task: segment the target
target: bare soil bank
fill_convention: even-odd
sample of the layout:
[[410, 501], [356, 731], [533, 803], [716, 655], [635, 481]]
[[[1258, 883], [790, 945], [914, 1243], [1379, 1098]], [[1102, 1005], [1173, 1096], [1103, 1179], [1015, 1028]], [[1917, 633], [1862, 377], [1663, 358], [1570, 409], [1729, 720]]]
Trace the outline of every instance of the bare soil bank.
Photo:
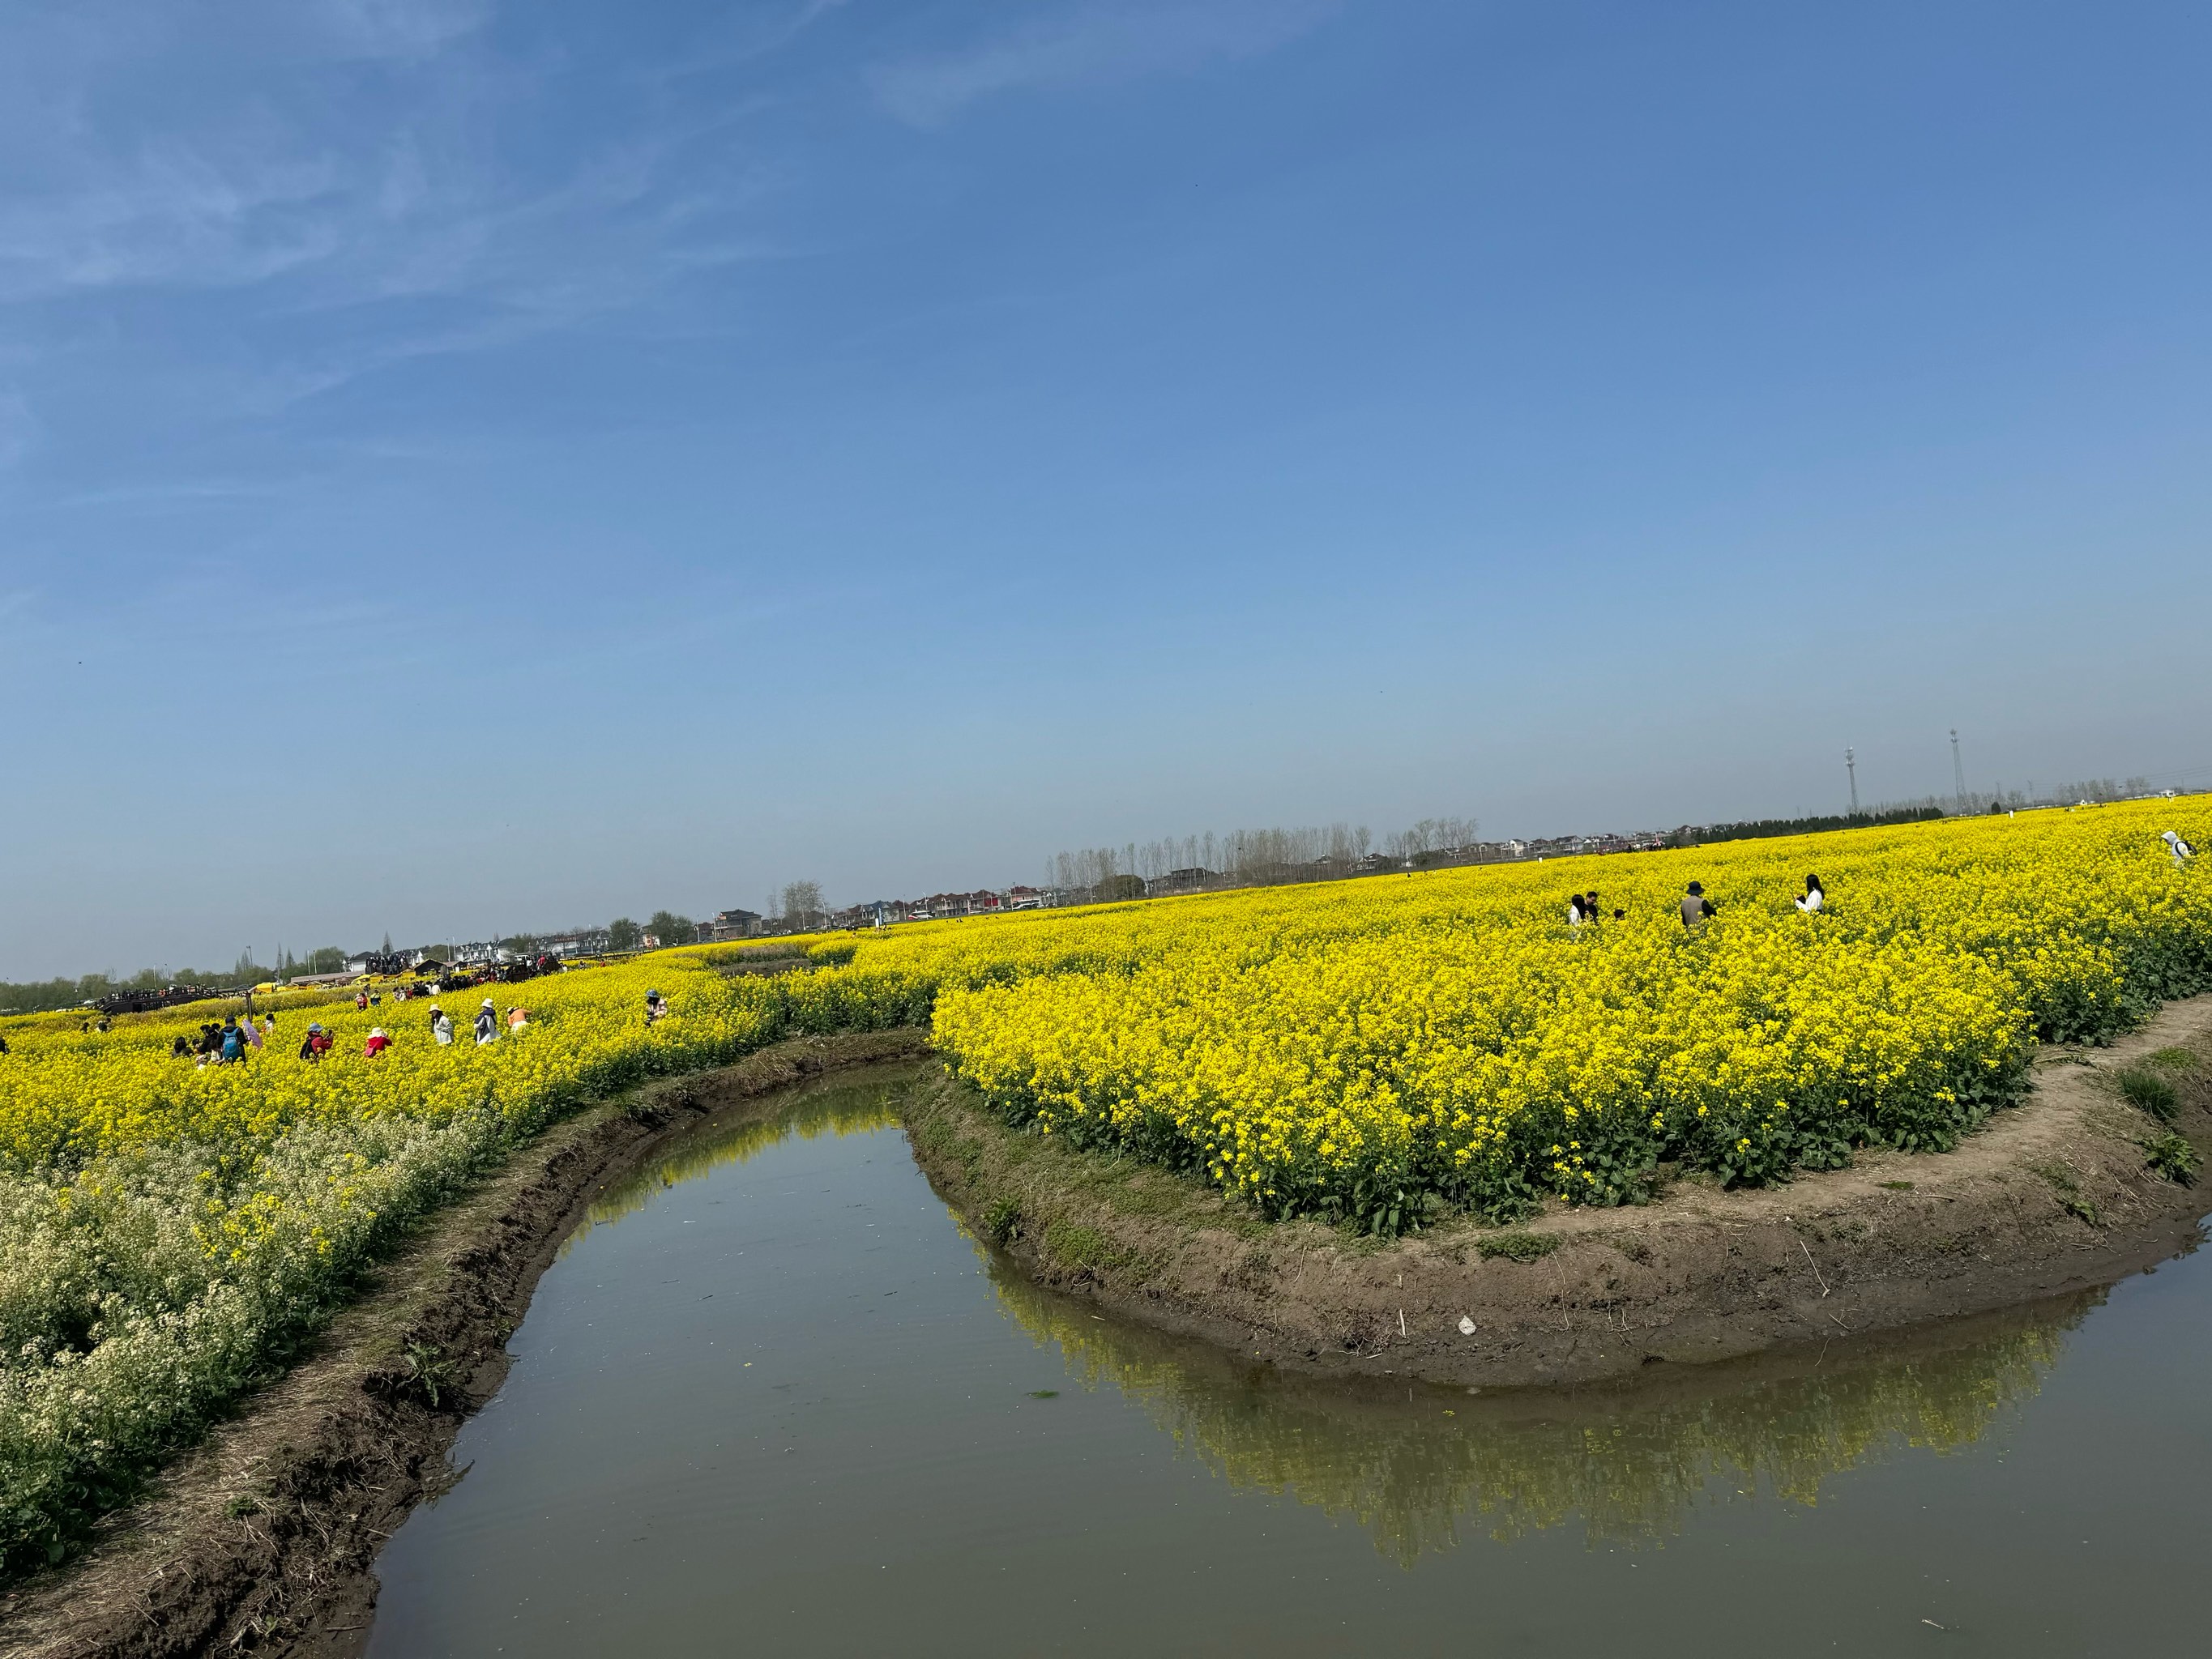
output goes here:
[[720, 1072], [666, 1081], [551, 1129], [384, 1267], [368, 1293], [334, 1322], [315, 1352], [167, 1473], [149, 1499], [112, 1518], [84, 1558], [0, 1601], [0, 1654], [57, 1659], [237, 1653], [328, 1656], [354, 1654], [364, 1644], [376, 1593], [373, 1559], [410, 1510], [447, 1478], [445, 1455], [463, 1420], [495, 1392], [507, 1369], [505, 1343], [520, 1321], [538, 1279], [596, 1194], [702, 1118], [780, 1110], [786, 1087], [830, 1070], [915, 1059], [924, 1052], [926, 1034], [912, 1030], [784, 1042]]
[[1050, 1139], [1010, 1132], [961, 1087], [942, 1080], [918, 1091], [902, 1109], [917, 1158], [934, 1185], [978, 1233], [1002, 1243], [1039, 1282], [1093, 1296], [1126, 1316], [1294, 1370], [1407, 1377], [1481, 1387], [1583, 1383], [1672, 1363], [1711, 1363], [1786, 1344], [1921, 1325], [2105, 1285], [2190, 1245], [2208, 1200], [2147, 1170], [2143, 1143], [2169, 1128], [2124, 1101], [2112, 1077], [2155, 1050], [2191, 1048], [2197, 1065], [2172, 1075], [2182, 1101], [2176, 1129], [2202, 1150], [2212, 1146], [2212, 995], [2174, 1004], [2111, 1048], [2046, 1050], [2028, 1097], [1947, 1155], [1864, 1152], [1855, 1166], [1766, 1190], [1728, 1192], [1691, 1178], [1649, 1206], [1609, 1210], [1555, 1208], [1513, 1232], [1452, 1224], [1388, 1245], [1357, 1241], [1316, 1224], [1263, 1224], [1200, 1184], [1139, 1164], [1073, 1152]]

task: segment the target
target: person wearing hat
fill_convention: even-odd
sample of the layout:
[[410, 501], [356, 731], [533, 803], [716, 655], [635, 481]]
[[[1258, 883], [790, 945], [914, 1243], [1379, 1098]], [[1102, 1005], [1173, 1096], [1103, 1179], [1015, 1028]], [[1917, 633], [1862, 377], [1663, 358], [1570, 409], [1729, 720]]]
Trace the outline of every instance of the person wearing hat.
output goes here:
[[2177, 870], [2185, 867], [2188, 860], [2194, 855], [2194, 848], [2171, 829], [2162, 833], [2161, 839], [2166, 846]]
[[646, 994], [647, 1012], [647, 1023], [648, 1026], [666, 1017], [668, 1011], [665, 1000], [657, 990], [649, 989]]
[[483, 1002], [473, 1023], [476, 1042], [480, 1046], [497, 1040], [498, 1023], [495, 1004], [492, 999], [487, 997]]
[[434, 1003], [430, 1012], [430, 1028], [435, 1042], [441, 1046], [450, 1046], [453, 1041], [453, 1028], [452, 1019]]
[[299, 1051], [299, 1058], [303, 1060], [319, 1060], [332, 1047], [329, 1035], [319, 1023], [310, 1024]]
[[1685, 928], [1695, 929], [1702, 921], [1717, 915], [1717, 908], [1711, 900], [1704, 896], [1704, 890], [1699, 882], [1692, 881], [1688, 884], [1686, 895], [1680, 902], [1680, 913]]
[[372, 1029], [364, 1048], [364, 1056], [375, 1058], [392, 1046], [392, 1040], [380, 1026]]

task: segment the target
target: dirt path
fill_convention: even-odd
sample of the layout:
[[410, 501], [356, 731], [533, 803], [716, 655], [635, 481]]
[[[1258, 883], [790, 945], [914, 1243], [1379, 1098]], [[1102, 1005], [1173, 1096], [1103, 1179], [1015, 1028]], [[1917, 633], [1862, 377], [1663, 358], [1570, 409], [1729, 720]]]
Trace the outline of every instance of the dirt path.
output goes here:
[[725, 1071], [661, 1083], [624, 1103], [580, 1116], [550, 1131], [385, 1266], [369, 1292], [334, 1322], [316, 1352], [167, 1472], [149, 1499], [111, 1519], [83, 1559], [0, 1600], [0, 1654], [9, 1659], [68, 1659], [244, 1653], [331, 1656], [356, 1653], [365, 1643], [376, 1593], [374, 1558], [410, 1510], [447, 1479], [446, 1454], [462, 1422], [495, 1393], [508, 1368], [505, 1347], [541, 1275], [595, 1194], [704, 1116], [781, 1110], [787, 1086], [829, 1071], [916, 1059], [924, 1051], [924, 1033], [911, 1030], [781, 1043]]
[[939, 1189], [979, 1231], [1000, 1240], [1039, 1281], [1097, 1297], [1133, 1320], [1205, 1338], [1290, 1369], [1402, 1376], [1479, 1387], [1580, 1383], [1668, 1363], [1711, 1362], [1795, 1342], [1894, 1329], [2106, 1284], [2184, 1249], [2197, 1237], [2212, 1189], [2181, 1188], [2147, 1170], [2142, 1142], [2165, 1127], [2121, 1099], [2112, 1076], [2149, 1052], [2183, 1046], [2198, 1054], [2176, 1127], [2204, 1151], [2212, 1141], [2212, 995], [2172, 1005], [2109, 1049], [2050, 1049], [2039, 1060], [2033, 1092], [1948, 1155], [1863, 1152], [1856, 1166], [1766, 1190], [1730, 1192], [1689, 1180], [1650, 1206], [1611, 1210], [1556, 1208], [1512, 1235], [1451, 1224], [1389, 1245], [1365, 1245], [1315, 1224], [1260, 1224], [1204, 1188], [1134, 1164], [1109, 1164], [1004, 1129], [950, 1085], [921, 1091], [907, 1113], [918, 1158]]

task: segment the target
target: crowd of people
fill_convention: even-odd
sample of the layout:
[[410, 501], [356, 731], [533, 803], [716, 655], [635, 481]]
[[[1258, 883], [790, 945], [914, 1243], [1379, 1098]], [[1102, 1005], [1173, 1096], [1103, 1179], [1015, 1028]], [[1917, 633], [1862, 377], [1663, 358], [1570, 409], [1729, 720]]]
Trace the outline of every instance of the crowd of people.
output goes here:
[[[272, 1012], [256, 1017], [249, 1013], [242, 1018], [234, 1015], [219, 1023], [204, 1022], [197, 1037], [179, 1034], [169, 1050], [173, 1057], [191, 1060], [196, 1065], [241, 1064], [270, 1042], [276, 1034], [276, 1017]], [[520, 1035], [530, 1025], [530, 1012], [519, 1005], [508, 1008], [502, 1017], [492, 999], [485, 999], [471, 1021], [474, 1042], [480, 1045]], [[334, 1034], [320, 1022], [310, 1022], [296, 1052], [301, 1060], [319, 1061], [335, 1051]], [[455, 1027], [450, 1016], [434, 1002], [428, 1018], [433, 1040], [442, 1047], [455, 1041]], [[381, 1025], [372, 1028], [362, 1048], [363, 1057], [374, 1058], [393, 1047], [392, 1036]], [[381, 1001], [363, 993], [356, 1000], [356, 1007], [365, 1009]]]
[[173, 1041], [170, 1051], [172, 1058], [191, 1060], [196, 1066], [244, 1063], [252, 1053], [262, 1048], [276, 1032], [276, 1015], [272, 1012], [256, 1017], [249, 1011], [242, 1019], [237, 1015], [228, 1016], [222, 1023], [203, 1022], [197, 1040], [180, 1033]]
[[[1706, 920], [1717, 915], [1719, 906], [1705, 893], [1701, 882], [1690, 881], [1678, 908], [1684, 928], [1696, 932]], [[1567, 921], [1571, 928], [1578, 929], [1598, 920], [1601, 914], [1597, 892], [1593, 890], [1571, 896]], [[1795, 906], [1802, 914], [1820, 914], [1826, 906], [1825, 886], [1817, 874], [1807, 874], [1804, 892], [1794, 898]], [[2175, 831], [2168, 829], [2160, 836], [2177, 870], [2184, 868], [2195, 855], [2194, 847]], [[1626, 911], [1616, 907], [1610, 914], [1615, 921], [1624, 919]]]

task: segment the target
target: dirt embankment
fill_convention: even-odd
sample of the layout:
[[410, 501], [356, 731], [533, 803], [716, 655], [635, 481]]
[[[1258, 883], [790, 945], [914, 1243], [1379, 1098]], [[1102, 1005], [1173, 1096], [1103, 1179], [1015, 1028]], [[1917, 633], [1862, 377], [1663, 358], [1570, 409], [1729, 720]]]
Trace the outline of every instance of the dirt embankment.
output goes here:
[[[1011, 1133], [961, 1089], [944, 1082], [918, 1091], [904, 1109], [917, 1158], [938, 1189], [979, 1232], [1002, 1243], [1041, 1282], [1095, 1297], [1129, 1317], [1297, 1370], [1405, 1376], [1472, 1386], [1578, 1383], [1667, 1363], [1708, 1362], [1788, 1344], [1942, 1320], [2108, 1283], [2188, 1245], [2211, 1199], [2148, 1170], [2144, 1143], [2176, 1130], [2202, 1151], [2212, 1147], [2212, 995], [2171, 1006], [2130, 1037], [2104, 1050], [2046, 1050], [2028, 1097], [1947, 1155], [1863, 1152], [1855, 1166], [1768, 1190], [1729, 1192], [1686, 1179], [1651, 1206], [1606, 1211], [1558, 1207], [1512, 1232], [1452, 1224], [1388, 1245], [1355, 1241], [1315, 1224], [1264, 1224], [1200, 1185], [1133, 1162], [1074, 1153], [1049, 1139]], [[2124, 1101], [2115, 1078], [2157, 1053], [2179, 1099], [2171, 1127]]]
[[551, 1129], [385, 1265], [368, 1294], [334, 1322], [315, 1352], [167, 1472], [149, 1499], [110, 1520], [94, 1547], [74, 1565], [0, 1599], [0, 1655], [14, 1659], [118, 1659], [238, 1652], [322, 1656], [355, 1654], [365, 1642], [377, 1589], [371, 1568], [377, 1552], [415, 1504], [448, 1480], [445, 1455], [463, 1420], [496, 1391], [508, 1366], [504, 1344], [520, 1322], [538, 1279], [596, 1194], [705, 1115], [781, 1110], [786, 1087], [828, 1071], [913, 1059], [924, 1052], [926, 1034], [908, 1030], [782, 1043], [725, 1071], [666, 1081]]

